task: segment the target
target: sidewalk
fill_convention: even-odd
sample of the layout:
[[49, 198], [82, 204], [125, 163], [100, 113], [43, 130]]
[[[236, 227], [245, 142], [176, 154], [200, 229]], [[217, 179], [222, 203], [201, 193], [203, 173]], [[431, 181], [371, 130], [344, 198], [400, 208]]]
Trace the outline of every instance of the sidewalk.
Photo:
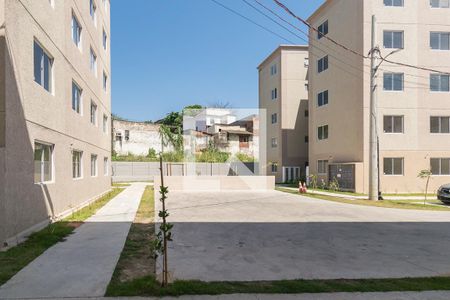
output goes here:
[[[355, 195], [345, 194], [330, 192], [320, 191], [316, 190], [312, 191], [310, 189], [310, 193], [313, 194], [321, 195], [330, 196], [341, 198], [356, 200], [367, 200], [368, 196], [364, 195]], [[422, 200], [425, 198], [422, 196], [383, 196], [384, 201], [385, 200]], [[298, 188], [284, 186], [280, 185], [277, 185], [277, 187], [293, 191], [298, 191]], [[431, 196], [431, 195], [426, 198], [429, 200], [435, 200], [438, 198], [435, 196]]]
[[[154, 300], [158, 299], [169, 300], [236, 300], [240, 299], [251, 300], [395, 300], [446, 300], [450, 299], [450, 291], [426, 291], [424, 292], [390, 292], [344, 293], [336, 293], [284, 294], [239, 294], [210, 296], [195, 296], [165, 297], [161, 298], [151, 297], [130, 297], [108, 298], [91, 298], [86, 300]], [[85, 299], [71, 299], [74, 300], [83, 300]]]
[[99, 297], [103, 296], [119, 258], [146, 185], [142, 183], [134, 183], [114, 198], [90, 218], [63, 242], [58, 243], [49, 249], [23, 269], [5, 284], [0, 287], [0, 298], [52, 298], [75, 297]]

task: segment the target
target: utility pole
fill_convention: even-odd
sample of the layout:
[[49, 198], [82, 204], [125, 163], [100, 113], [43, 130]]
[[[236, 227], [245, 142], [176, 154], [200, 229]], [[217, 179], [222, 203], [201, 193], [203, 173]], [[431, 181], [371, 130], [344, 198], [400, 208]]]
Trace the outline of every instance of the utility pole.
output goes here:
[[378, 158], [378, 143], [377, 124], [377, 120], [376, 83], [376, 79], [377, 67], [375, 67], [375, 59], [376, 61], [375, 52], [376, 24], [376, 19], [375, 15], [372, 15], [371, 44], [371, 49], [370, 54], [371, 60], [370, 69], [371, 67], [370, 88], [370, 138], [369, 145], [369, 200], [377, 201], [379, 198], [379, 181]]

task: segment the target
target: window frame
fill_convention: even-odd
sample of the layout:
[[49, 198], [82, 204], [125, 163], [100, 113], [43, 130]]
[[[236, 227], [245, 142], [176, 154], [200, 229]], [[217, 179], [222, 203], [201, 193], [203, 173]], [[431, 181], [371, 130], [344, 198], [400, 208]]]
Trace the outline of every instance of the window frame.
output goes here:
[[[404, 73], [398, 72], [384, 72], [383, 75], [383, 91], [390, 92], [404, 92]], [[396, 84], [396, 79], [395, 77], [399, 75], [401, 75], [401, 89], [396, 89], [395, 82]], [[386, 85], [386, 81], [388, 76], [390, 76], [391, 77], [389, 81], [390, 81], [391, 89], [388, 89]]]
[[271, 162], [271, 173], [277, 173], [278, 171], [278, 163], [276, 162]]
[[103, 26], [102, 31], [102, 45], [104, 50], [106, 51], [108, 48], [108, 34], [107, 34], [105, 29]]
[[[37, 184], [48, 184], [53, 183], [55, 182], [54, 175], [54, 144], [45, 142], [39, 140], [35, 140], [34, 143], [33, 153], [34, 157], [33, 161], [34, 163], [34, 183]], [[49, 170], [50, 172], [50, 178], [49, 180], [45, 180], [45, 151], [42, 151], [40, 161], [40, 168], [39, 172], [40, 176], [40, 180], [36, 182], [36, 151], [37, 145], [43, 146], [44, 147], [48, 147], [50, 156], [49, 162], [50, 166]]]
[[[78, 180], [83, 179], [83, 158], [84, 154], [83, 151], [74, 149], [72, 151], [72, 176], [73, 180]], [[78, 162], [77, 163], [74, 159], [74, 156], [75, 154], [79, 154]], [[77, 168], [78, 172], [75, 172], [75, 166], [77, 166]], [[77, 177], [75, 173], [79, 174], [78, 175]]]
[[97, 26], [97, 3], [96, 5], [95, 0], [90, 0], [89, 7], [90, 14], [91, 18], [94, 23], [95, 26]]
[[446, 2], [448, 3], [447, 6], [442, 6], [443, 1], [441, 0], [436, 0], [439, 1], [439, 5], [437, 6], [433, 6], [433, 1], [437, 1], [435, 0], [430, 0], [430, 8], [433, 9], [437, 9], [450, 8], [450, 1]]
[[317, 107], [320, 107], [328, 105], [329, 101], [329, 90], [325, 90], [323, 91], [318, 93], [317, 96]]
[[[384, 0], [383, 3], [385, 7], [404, 7], [404, 0], [399, 0], [401, 1], [401, 5], [395, 5], [395, 0]], [[385, 3], [388, 1], [391, 1], [392, 4], [390, 5]]]
[[328, 20], [326, 20], [318, 26], [317, 35], [317, 39], [319, 40], [326, 36], [329, 32], [329, 24]]
[[325, 55], [325, 56], [317, 60], [317, 70], [318, 74], [319, 74], [327, 70], [328, 70], [329, 66], [329, 60], [328, 55]]
[[[430, 160], [430, 169], [432, 173], [432, 176], [450, 176], [450, 157], [431, 157]], [[433, 173], [433, 167], [432, 169], [433, 164], [432, 161], [434, 160], [438, 160], [439, 162], [439, 172], [437, 173]], [[442, 170], [442, 165], [443, 160], [447, 160], [448, 162], [448, 173], [443, 173]]]
[[[431, 73], [430, 76], [430, 92], [435, 93], [446, 93], [450, 92], [450, 75], [443, 74], [437, 73]], [[437, 77], [436, 76], [439, 78], [438, 83], [439, 81], [439, 85], [438, 90], [434, 89], [433, 88], [433, 77]], [[447, 84], [448, 88], [447, 90], [443, 90], [442, 87], [442, 77], [446, 77], [447, 79]]]
[[[384, 115], [383, 118], [383, 132], [386, 134], [404, 134], [405, 132], [404, 119], [404, 115]], [[401, 118], [401, 132], [395, 131], [395, 118]], [[390, 118], [390, 120], [392, 131], [386, 131], [386, 118]]]
[[[98, 126], [98, 107], [94, 100], [91, 99], [90, 106], [90, 123], [95, 126]], [[93, 110], [94, 107], [94, 112]]]
[[[430, 116], [430, 134], [450, 134], [450, 116]], [[443, 132], [442, 121], [443, 118], [447, 119], [447, 121], [449, 125], [449, 131], [447, 132]], [[433, 132], [432, 129], [432, 121], [433, 117], [434, 119], [438, 119], [438, 132]]]
[[[384, 157], [383, 160], [383, 175], [386, 176], [404, 176], [405, 172], [405, 168], [404, 157]], [[401, 174], [396, 174], [395, 171], [395, 160], [397, 160], [400, 159], [401, 161], [401, 170], [402, 168]], [[391, 170], [392, 174], [390, 173], [386, 173], [386, 160], [391, 160]]]
[[[450, 32], [438, 31], [430, 31], [430, 49], [433, 51], [450, 51]], [[433, 41], [433, 34], [438, 35], [439, 47], [437, 48], [433, 48], [432, 39]], [[448, 39], [447, 48], [445, 49], [442, 48], [442, 35], [447, 35], [448, 37]]]
[[107, 85], [108, 78], [107, 73], [106, 75], [105, 71], [103, 71], [103, 81], [102, 83], [103, 89], [106, 93], [107, 92], [107, 88], [108, 84]]
[[[82, 99], [83, 95], [83, 90], [73, 79], [72, 81], [72, 111], [73, 111], [81, 116], [83, 116], [83, 103]], [[74, 106], [74, 98], [77, 94], [78, 96], [78, 111]], [[77, 92], [78, 90], [78, 93], [74, 93], [74, 88]]]
[[317, 137], [319, 141], [328, 140], [329, 136], [329, 126], [327, 125], [321, 125], [323, 126], [318, 126], [317, 131]]
[[[72, 11], [71, 30], [72, 40], [76, 46], [81, 52], [82, 49], [82, 32], [83, 28], [80, 23], [79, 20], [74, 11]], [[78, 39], [76, 40], [75, 41], [74, 28], [75, 23], [77, 26], [77, 35]]]
[[278, 139], [276, 137], [272, 137], [271, 140], [271, 147], [273, 148], [277, 148], [278, 146]]
[[329, 162], [328, 160], [323, 160], [317, 160], [317, 174], [320, 175], [326, 175], [328, 174], [328, 170]]
[[[388, 49], [404, 49], [405, 47], [405, 34], [403, 30], [383, 30], [383, 48]], [[395, 47], [395, 33], [401, 33], [402, 37], [401, 42], [401, 47]], [[392, 34], [391, 35], [392, 46], [387, 46], [386, 43], [386, 36], [384, 36], [388, 33]]]
[[90, 171], [91, 177], [97, 177], [98, 175], [98, 155], [96, 154], [92, 154], [91, 152], [90, 161]]
[[272, 115], [271, 113], [271, 124], [276, 124], [278, 122], [277, 113], [273, 113]]
[[[33, 41], [33, 70], [34, 82], [39, 85], [52, 95], [54, 95], [54, 78], [53, 74], [54, 64], [54, 58], [43, 46], [36, 38]], [[37, 59], [36, 47], [40, 52], [40, 61], [39, 66], [40, 70], [39, 79], [35, 77], [37, 73], [36, 71]], [[48, 67], [48, 76], [47, 74], [48, 80], [48, 88], [46, 88], [45, 77], [45, 66], [46, 68], [45, 62], [46, 58], [48, 62], [47, 69]]]
[[107, 133], [108, 129], [108, 124], [107, 126], [109, 118], [108, 117], [106, 114], [103, 114], [102, 132], [103, 131], [105, 133]]

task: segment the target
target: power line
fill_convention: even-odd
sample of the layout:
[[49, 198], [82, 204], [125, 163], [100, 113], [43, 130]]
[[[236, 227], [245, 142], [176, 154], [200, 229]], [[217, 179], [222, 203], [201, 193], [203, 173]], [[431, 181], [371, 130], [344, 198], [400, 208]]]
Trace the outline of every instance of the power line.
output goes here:
[[215, 0], [210, 0], [214, 3], [242, 18], [255, 25], [274, 35], [291, 44], [295, 44], [295, 43], [277, 33], [258, 23], [245, 16], [233, 9]]
[[[324, 38], [341, 48], [354, 54], [367, 60], [369, 57], [358, 52], [342, 44], [326, 35], [324, 35], [317, 29], [310, 24], [305, 20], [294, 13], [286, 6], [278, 0], [273, 0], [277, 5], [283, 9], [290, 15], [304, 24], [309, 28], [319, 34]], [[380, 58], [389, 63], [394, 64], [405, 67], [417, 69], [441, 74], [450, 75], [450, 73], [425, 67], [416, 66], [411, 64], [403, 63], [385, 59], [380, 54]]]

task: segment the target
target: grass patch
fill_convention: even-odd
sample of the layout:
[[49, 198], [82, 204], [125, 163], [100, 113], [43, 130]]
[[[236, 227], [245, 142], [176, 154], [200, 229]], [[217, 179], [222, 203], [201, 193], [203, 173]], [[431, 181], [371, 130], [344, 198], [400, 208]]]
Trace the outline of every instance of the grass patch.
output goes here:
[[270, 281], [238, 282], [213, 282], [191, 281], [176, 281], [163, 289], [153, 276], [146, 276], [117, 286], [112, 290], [108, 290], [107, 296], [169, 296], [192, 295], [210, 295], [244, 293], [279, 294], [308, 293], [345, 292], [377, 292], [400, 291], [418, 291], [441, 290], [450, 290], [450, 277], [411, 278], [389, 279], [354, 279], [348, 280], [344, 279], [330, 280], [292, 280]]
[[113, 183], [112, 186], [115, 187], [127, 187], [131, 185], [130, 183]]
[[49, 225], [43, 229], [30, 235], [27, 240], [22, 243], [3, 252], [0, 252], [0, 285], [2, 285], [23, 268], [49, 248], [57, 243], [62, 241], [76, 229], [81, 223], [94, 214], [103, 206], [124, 189], [116, 188], [89, 205], [83, 208], [62, 220]]
[[[308, 188], [309, 191], [325, 192], [329, 193], [333, 193], [346, 195], [357, 196], [367, 196], [366, 194], [350, 192], [348, 191], [335, 191], [319, 188], [311, 189], [313, 188]], [[280, 188], [286, 187], [299, 189], [298, 188], [298, 184], [280, 184], [276, 186]]]
[[[388, 200], [374, 201], [358, 199], [348, 199], [344, 198], [325, 195], [313, 194], [303, 194], [308, 197], [313, 198], [324, 200], [349, 204], [380, 207], [404, 209], [419, 210], [446, 211], [450, 211], [450, 207], [429, 205], [425, 205], [418, 200]], [[293, 194], [300, 195], [297, 191], [293, 191], [288, 189], [276, 188], [276, 190]], [[428, 200], [427, 203], [438, 204], [442, 204], [439, 200]]]
[[152, 253], [151, 242], [154, 238], [155, 231], [154, 216], [154, 195], [152, 186], [147, 186], [142, 196], [140, 204], [134, 221], [130, 228], [125, 244], [109, 285], [107, 289], [107, 295], [113, 295], [127, 286], [132, 282], [138, 278], [155, 275], [155, 261]]

